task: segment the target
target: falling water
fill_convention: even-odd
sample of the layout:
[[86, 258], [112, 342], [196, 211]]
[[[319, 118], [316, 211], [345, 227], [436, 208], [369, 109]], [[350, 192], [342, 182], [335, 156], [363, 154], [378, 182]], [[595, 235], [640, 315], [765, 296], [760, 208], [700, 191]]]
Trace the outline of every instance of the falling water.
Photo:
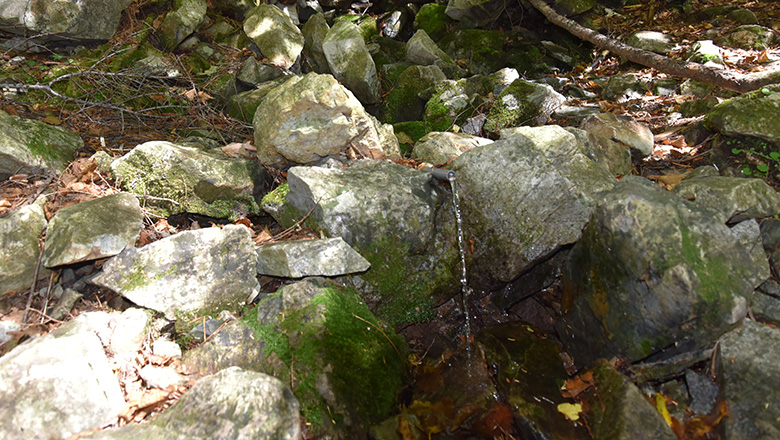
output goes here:
[[461, 262], [461, 286], [463, 309], [466, 320], [465, 325], [466, 351], [467, 355], [469, 376], [471, 375], [471, 321], [468, 303], [468, 296], [471, 290], [468, 285], [465, 252], [464, 237], [462, 223], [462, 217], [459, 205], [459, 198], [457, 190], [455, 173], [450, 171], [447, 175], [452, 191], [454, 208], [455, 208], [458, 242], [458, 246]]

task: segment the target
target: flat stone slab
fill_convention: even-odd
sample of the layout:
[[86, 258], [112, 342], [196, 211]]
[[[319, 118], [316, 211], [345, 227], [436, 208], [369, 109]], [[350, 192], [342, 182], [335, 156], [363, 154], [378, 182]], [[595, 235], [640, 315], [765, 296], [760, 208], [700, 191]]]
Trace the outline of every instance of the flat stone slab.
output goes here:
[[370, 267], [370, 263], [345, 242], [341, 237], [327, 239], [294, 241], [268, 244], [257, 248], [257, 273], [266, 275], [293, 278], [301, 278], [307, 276], [336, 276], [365, 271]]
[[251, 294], [257, 283], [255, 276], [255, 254], [249, 231], [245, 226], [228, 225], [222, 228], [209, 228], [183, 232], [150, 244], [140, 249], [128, 248], [104, 265], [103, 271], [92, 279], [93, 283], [116, 291], [137, 305], [176, 316], [175, 312], [191, 312], [208, 307], [230, 307], [240, 304]]
[[128, 193], [120, 193], [62, 208], [50, 221], [42, 260], [45, 267], [53, 267], [114, 256], [126, 248], [134, 245], [143, 227], [143, 212], [136, 197]]
[[0, 439], [14, 440], [67, 438], [77, 433], [99, 428], [114, 421], [125, 405], [119, 383], [110, 366], [100, 339], [87, 319], [77, 318], [46, 335], [18, 346], [0, 359], [0, 421]]

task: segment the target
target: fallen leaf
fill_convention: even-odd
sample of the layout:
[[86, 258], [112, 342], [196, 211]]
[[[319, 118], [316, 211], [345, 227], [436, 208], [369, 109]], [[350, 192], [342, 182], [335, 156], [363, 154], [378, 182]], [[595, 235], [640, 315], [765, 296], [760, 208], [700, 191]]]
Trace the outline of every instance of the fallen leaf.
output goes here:
[[657, 393], [655, 398], [656, 404], [656, 408], [659, 413], [670, 427], [673, 425], [671, 416], [666, 405], [666, 398], [661, 393]]
[[588, 371], [575, 377], [567, 380], [561, 388], [561, 394], [567, 398], [575, 398], [588, 388], [594, 385], [593, 372]]
[[578, 403], [573, 404], [571, 403], [565, 402], [557, 405], [557, 410], [565, 416], [568, 420], [572, 421], [576, 421], [580, 418], [580, 414], [582, 411], [582, 405]]

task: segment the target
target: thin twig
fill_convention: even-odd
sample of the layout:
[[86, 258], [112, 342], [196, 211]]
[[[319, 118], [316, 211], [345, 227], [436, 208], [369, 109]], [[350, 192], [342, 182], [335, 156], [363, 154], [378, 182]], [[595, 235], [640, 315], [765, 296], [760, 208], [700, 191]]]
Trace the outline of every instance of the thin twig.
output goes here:
[[352, 314], [353, 316], [358, 319], [368, 324], [378, 330], [388, 341], [393, 347], [401, 360], [403, 363], [404, 359], [397, 347], [384, 331], [379, 327], [367, 320], [353, 313]]
[[44, 246], [41, 246], [37, 260], [36, 264], [32, 283], [25, 308], [25, 310], [22, 321], [23, 325], [27, 323], [28, 312], [31, 308], [32, 299], [34, 295], [40, 268], [42, 257], [44, 250]]

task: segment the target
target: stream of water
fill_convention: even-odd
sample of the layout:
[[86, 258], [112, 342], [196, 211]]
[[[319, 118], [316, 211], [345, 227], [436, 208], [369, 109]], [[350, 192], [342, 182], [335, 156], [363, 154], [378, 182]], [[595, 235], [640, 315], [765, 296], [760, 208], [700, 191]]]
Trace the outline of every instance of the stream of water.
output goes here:
[[462, 216], [459, 205], [459, 196], [457, 190], [455, 172], [449, 172], [447, 175], [452, 190], [454, 210], [455, 209], [459, 251], [461, 267], [461, 289], [463, 306], [463, 311], [465, 315], [465, 330], [466, 348], [469, 376], [471, 376], [471, 320], [468, 302], [468, 297], [471, 290], [468, 285], [465, 252], [465, 247], [462, 220]]

